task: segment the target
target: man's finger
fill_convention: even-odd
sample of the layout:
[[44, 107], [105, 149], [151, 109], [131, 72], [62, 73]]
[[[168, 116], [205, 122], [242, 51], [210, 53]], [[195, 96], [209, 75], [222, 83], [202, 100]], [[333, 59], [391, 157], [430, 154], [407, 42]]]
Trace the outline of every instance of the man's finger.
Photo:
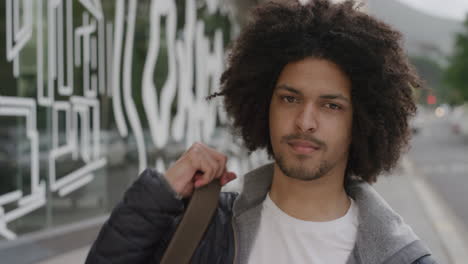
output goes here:
[[216, 161], [219, 167], [218, 166], [218, 170], [215, 176], [215, 178], [220, 178], [223, 174], [226, 168], [227, 158], [227, 156], [205, 145], [202, 145], [202, 147], [209, 155], [212, 158]]
[[222, 186], [226, 185], [228, 183], [233, 180], [237, 178], [236, 174], [232, 172], [225, 172], [221, 178], [220, 182]]
[[208, 184], [214, 178], [216, 173], [217, 173], [217, 164], [208, 154], [204, 152], [200, 152], [199, 154], [200, 164], [200, 169], [202, 172], [201, 179], [196, 180], [194, 184], [196, 188]]

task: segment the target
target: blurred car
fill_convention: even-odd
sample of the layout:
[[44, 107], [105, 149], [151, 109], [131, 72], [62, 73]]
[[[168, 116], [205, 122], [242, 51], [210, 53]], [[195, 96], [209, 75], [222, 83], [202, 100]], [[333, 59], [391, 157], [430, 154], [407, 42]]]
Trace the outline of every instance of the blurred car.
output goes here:
[[411, 126], [411, 130], [413, 134], [418, 134], [421, 130], [425, 121], [425, 118], [427, 114], [427, 109], [420, 105], [418, 105], [416, 115], [412, 118], [410, 122]]
[[452, 113], [451, 120], [452, 131], [456, 134], [458, 134], [464, 136], [468, 136], [468, 103], [465, 103], [465, 104], [455, 107]]
[[446, 104], [442, 104], [435, 109], [434, 113], [437, 118], [442, 118], [450, 115], [451, 113], [451, 108], [450, 106]]

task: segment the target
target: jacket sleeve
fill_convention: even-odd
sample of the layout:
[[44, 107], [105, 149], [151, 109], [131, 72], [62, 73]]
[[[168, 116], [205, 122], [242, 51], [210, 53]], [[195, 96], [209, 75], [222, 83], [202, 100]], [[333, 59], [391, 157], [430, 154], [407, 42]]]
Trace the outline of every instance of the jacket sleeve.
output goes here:
[[428, 255], [424, 256], [418, 259], [411, 264], [437, 264], [437, 263], [434, 258], [433, 259], [431, 255]]
[[184, 210], [184, 201], [177, 199], [176, 195], [163, 176], [163, 175], [152, 169], [146, 169], [126, 192], [122, 201], [115, 207], [106, 223], [102, 227], [96, 240], [92, 246], [86, 260], [86, 264], [129, 263], [135, 264], [142, 263], [147, 263], [152, 257], [156, 249], [161, 246], [167, 246], [167, 241], [175, 230], [178, 221]]

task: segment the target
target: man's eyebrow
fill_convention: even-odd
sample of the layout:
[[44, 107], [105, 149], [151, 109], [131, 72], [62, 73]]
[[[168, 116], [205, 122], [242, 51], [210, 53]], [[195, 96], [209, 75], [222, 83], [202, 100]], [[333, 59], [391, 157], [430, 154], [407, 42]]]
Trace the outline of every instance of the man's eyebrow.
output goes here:
[[300, 95], [302, 95], [302, 92], [298, 91], [300, 90], [294, 89], [294, 88], [290, 86], [285, 84], [280, 84], [282, 85], [278, 85], [277, 88], [279, 90], [286, 90], [293, 93]]
[[[350, 99], [349, 99], [341, 94], [325, 94], [318, 97], [325, 99], [336, 99], [345, 101], [349, 103], [351, 103]], [[280, 84], [282, 85], [278, 85], [277, 88], [279, 90], [286, 90], [293, 93], [300, 95], [302, 95], [302, 92], [290, 86], [285, 84]]]
[[320, 98], [327, 99], [337, 99], [345, 101], [349, 103], [351, 103], [350, 99], [349, 99], [346, 97], [340, 94], [324, 94], [326, 95], [321, 95]]

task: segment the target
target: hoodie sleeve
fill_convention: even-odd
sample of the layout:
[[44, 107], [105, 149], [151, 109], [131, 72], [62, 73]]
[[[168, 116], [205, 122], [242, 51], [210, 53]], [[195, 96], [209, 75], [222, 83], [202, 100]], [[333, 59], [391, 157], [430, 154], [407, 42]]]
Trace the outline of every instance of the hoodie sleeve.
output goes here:
[[437, 263], [434, 258], [431, 257], [431, 255], [428, 255], [424, 256], [420, 258], [411, 264], [437, 264]]
[[152, 169], [146, 169], [126, 192], [122, 201], [115, 207], [110, 216], [101, 229], [97, 238], [91, 248], [85, 263], [90, 264], [147, 263], [152, 257], [156, 249], [161, 246], [166, 246], [168, 238], [174, 231], [177, 223], [184, 210], [184, 202], [178, 198], [162, 174], [159, 173]]

